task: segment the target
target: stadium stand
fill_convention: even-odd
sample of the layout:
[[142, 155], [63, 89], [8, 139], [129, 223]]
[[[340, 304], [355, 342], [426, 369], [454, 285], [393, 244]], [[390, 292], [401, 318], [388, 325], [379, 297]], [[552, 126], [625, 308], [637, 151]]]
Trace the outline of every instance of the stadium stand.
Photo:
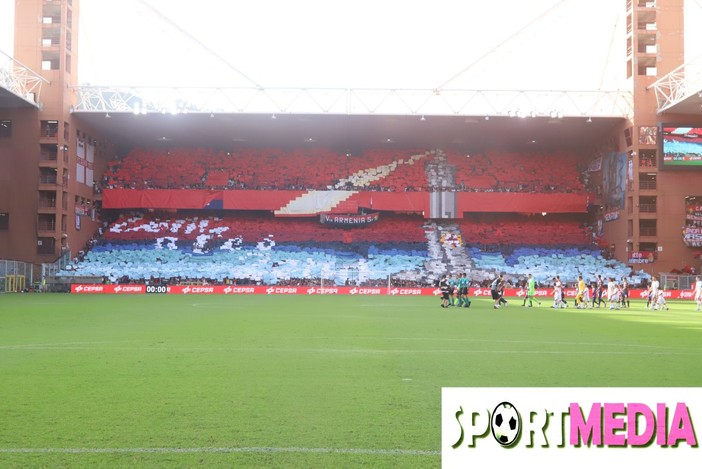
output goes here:
[[231, 238], [241, 238], [247, 242], [256, 242], [267, 237], [273, 237], [280, 242], [337, 242], [349, 244], [357, 242], [375, 242], [379, 243], [394, 242], [426, 242], [424, 232], [421, 227], [423, 219], [417, 217], [384, 215], [372, 226], [354, 229], [342, 229], [320, 224], [318, 219], [300, 218], [277, 218], [260, 214], [239, 213], [220, 216], [193, 215], [178, 217], [144, 215], [122, 216], [112, 223], [105, 234], [105, 241], [151, 241], [165, 236], [174, 237], [181, 241], [192, 241], [203, 235], [212, 240]]
[[515, 192], [555, 192], [576, 193], [585, 191], [581, 178], [576, 155], [564, 153], [540, 154], [523, 154], [495, 151], [491, 152], [470, 154], [451, 152], [447, 152], [447, 163], [456, 168], [455, 185], [460, 190], [481, 192], [486, 191]]
[[104, 277], [116, 281], [144, 281], [153, 277], [183, 280], [205, 279], [210, 282], [223, 282], [227, 279], [236, 279], [240, 283], [255, 283], [274, 284], [324, 279], [334, 284], [386, 282], [389, 274], [404, 282], [420, 283], [427, 257], [422, 218], [407, 216], [383, 216], [371, 226], [352, 229], [331, 228], [311, 219], [281, 219], [259, 214], [173, 217], [136, 214], [119, 218], [107, 228], [103, 239], [80, 260], [69, 265], [68, 275], [87, 275]]
[[427, 186], [422, 160], [429, 156], [429, 152], [405, 150], [400, 152], [389, 150], [368, 151], [358, 155], [342, 154], [328, 149], [286, 150], [271, 148], [246, 148], [233, 153], [203, 149], [190, 149], [180, 148], [165, 150], [134, 150], [122, 159], [110, 163], [102, 182], [104, 188], [159, 189], [242, 189], [259, 190], [282, 189], [310, 189], [317, 190], [342, 189], [391, 190], [404, 191]]
[[594, 281], [599, 274], [604, 278], [612, 277], [618, 279], [626, 276], [632, 285], [641, 283], [642, 279], [651, 277], [642, 271], [632, 273], [631, 269], [621, 262], [605, 258], [598, 249], [583, 247], [564, 248], [522, 247], [514, 249], [505, 246], [502, 251], [488, 251], [472, 246], [469, 250], [477, 269], [485, 274], [492, 272], [497, 273], [501, 272], [514, 281], [523, 281], [526, 274], [531, 273], [538, 283], [549, 286], [554, 275], [558, 275], [565, 284], [575, 285], [578, 276], [582, 275], [586, 282]]
[[[408, 191], [439, 189], [479, 192], [524, 192], [549, 193], [554, 192], [577, 193], [585, 191], [575, 155], [562, 153], [531, 155], [513, 153], [491, 152], [467, 155], [454, 152], [411, 150], [368, 150], [359, 155], [348, 155], [326, 149], [286, 150], [271, 148], [260, 149], [256, 148], [242, 149], [232, 153], [199, 148], [191, 149], [180, 148], [165, 150], [134, 150], [122, 159], [110, 163], [102, 182], [103, 188], [160, 189], [240, 189], [260, 190], [281, 189], [341, 190]], [[432, 169], [428, 171], [426, 166], [432, 164]]]
[[[404, 282], [431, 285], [445, 272], [467, 272], [475, 282], [483, 282], [501, 272], [514, 282], [529, 272], [546, 285], [555, 274], [567, 282], [573, 282], [578, 275], [630, 276], [631, 270], [602, 256], [582, 214], [543, 214], [490, 213], [489, 207], [455, 220], [428, 220], [419, 215], [402, 215], [383, 210], [378, 221], [362, 228], [343, 229], [321, 224], [318, 217], [294, 216], [303, 213], [353, 214], [363, 209], [353, 191], [378, 191], [394, 193], [439, 190], [451, 192], [511, 192], [537, 194], [585, 193], [576, 155], [561, 153], [527, 155], [505, 152], [466, 154], [436, 150], [368, 150], [354, 155], [323, 149], [242, 148], [234, 152], [182, 148], [166, 150], [134, 150], [121, 160], [112, 161], [102, 180], [105, 189], [223, 190], [230, 194], [240, 191], [299, 191], [299, 195], [284, 202], [274, 213], [252, 208], [184, 211], [185, 206], [164, 212], [118, 214], [112, 211], [114, 219], [87, 253], [68, 267], [66, 274], [98, 276], [115, 281], [147, 281], [155, 277], [172, 281], [194, 281], [275, 284], [331, 282], [335, 284], [382, 284], [390, 275]], [[632, 284], [641, 280], [635, 273]]]
[[466, 217], [458, 222], [459, 227], [465, 243], [481, 245], [590, 245], [593, 241], [592, 235], [582, 221], [568, 217], [544, 216], [539, 214], [531, 216], [490, 216]]

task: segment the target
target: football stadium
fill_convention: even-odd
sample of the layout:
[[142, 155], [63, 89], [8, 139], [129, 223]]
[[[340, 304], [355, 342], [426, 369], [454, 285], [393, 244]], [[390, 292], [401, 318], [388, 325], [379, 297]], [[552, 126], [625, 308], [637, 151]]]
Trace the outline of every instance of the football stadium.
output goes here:
[[[7, 0], [0, 9], [0, 275], [0, 467], [458, 467], [538, 461], [542, 467], [699, 461], [695, 424], [702, 415], [702, 57], [697, 32], [702, 10], [699, 0], [595, 0], [368, 2], [332, 7], [326, 2], [245, 2], [138, 0]], [[539, 414], [557, 392], [569, 396], [571, 439], [556, 450], [552, 409], [538, 427]], [[541, 410], [528, 413], [521, 395], [538, 404]], [[488, 398], [486, 414], [468, 405]]]

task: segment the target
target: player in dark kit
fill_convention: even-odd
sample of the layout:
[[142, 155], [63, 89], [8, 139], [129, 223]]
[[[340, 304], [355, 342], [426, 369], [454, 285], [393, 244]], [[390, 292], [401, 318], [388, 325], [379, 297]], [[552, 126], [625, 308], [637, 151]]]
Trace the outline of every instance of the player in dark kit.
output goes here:
[[604, 289], [605, 288], [603, 278], [598, 274], [595, 287], [592, 297], [592, 307], [594, 308], [596, 302], [599, 309], [604, 302], [602, 298]]
[[620, 285], [621, 291], [621, 306], [626, 308], [630, 308], [629, 291], [629, 285], [626, 277], [622, 277]]
[[449, 280], [445, 274], [441, 279], [439, 283], [439, 287], [441, 291], [442, 296], [442, 300], [441, 307], [445, 308], [449, 307], [451, 289], [449, 284]]
[[494, 302], [493, 308], [496, 309], [500, 307], [500, 285], [503, 281], [503, 277], [500, 273], [499, 277], [495, 278], [491, 284], [490, 289], [492, 298]]
[[504, 298], [505, 288], [505, 282], [503, 278], [500, 283], [498, 293], [499, 291], [499, 298], [498, 302], [499, 306], [507, 306], [508, 304], [507, 300]]

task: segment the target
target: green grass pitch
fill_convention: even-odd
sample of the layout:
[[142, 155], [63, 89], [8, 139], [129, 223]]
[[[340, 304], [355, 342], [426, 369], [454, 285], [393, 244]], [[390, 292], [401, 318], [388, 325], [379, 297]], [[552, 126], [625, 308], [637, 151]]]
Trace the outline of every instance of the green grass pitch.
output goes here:
[[702, 386], [702, 315], [691, 302], [670, 302], [670, 311], [647, 311], [639, 300], [623, 311], [523, 308], [515, 303], [495, 311], [487, 299], [475, 299], [471, 309], [440, 309], [438, 298], [420, 297], [294, 296], [90, 296], [50, 294], [0, 294], [0, 467], [301, 467], [439, 467], [441, 387]]

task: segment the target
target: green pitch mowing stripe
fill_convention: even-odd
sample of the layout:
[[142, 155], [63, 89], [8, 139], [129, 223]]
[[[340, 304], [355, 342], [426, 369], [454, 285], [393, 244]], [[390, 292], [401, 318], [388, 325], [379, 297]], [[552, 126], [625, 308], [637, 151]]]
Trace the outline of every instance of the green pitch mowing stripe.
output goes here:
[[638, 300], [629, 311], [524, 308], [513, 304], [495, 311], [487, 299], [474, 299], [472, 308], [440, 308], [437, 298], [326, 296], [91, 296], [39, 294], [11, 295], [0, 295], [0, 466], [79, 467], [348, 467], [439, 467], [441, 386], [702, 386], [702, 316], [690, 302], [670, 303], [671, 311], [647, 311]]

